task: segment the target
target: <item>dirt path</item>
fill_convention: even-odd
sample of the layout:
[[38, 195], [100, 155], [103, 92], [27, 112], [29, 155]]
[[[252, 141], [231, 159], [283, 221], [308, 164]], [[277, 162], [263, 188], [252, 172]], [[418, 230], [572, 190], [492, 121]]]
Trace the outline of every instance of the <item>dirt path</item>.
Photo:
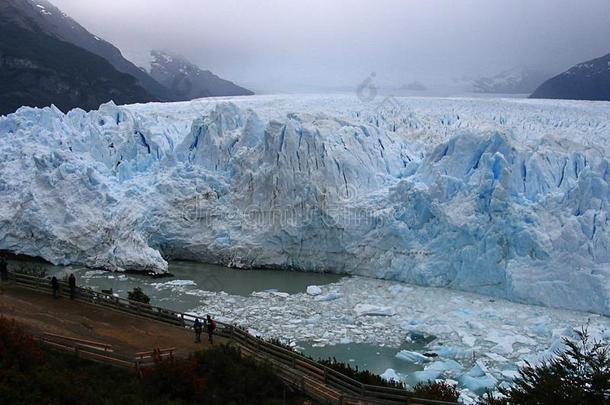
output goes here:
[[[111, 344], [116, 352], [131, 355], [137, 352], [152, 350], [156, 348], [177, 347], [177, 355], [186, 355], [195, 351], [208, 348], [207, 335], [202, 336], [203, 343], [195, 343], [192, 331], [151, 320], [145, 319], [85, 303], [72, 301], [65, 298], [54, 299], [50, 296], [10, 285], [0, 287], [0, 315], [10, 319], [14, 319], [33, 334], [51, 333], [76, 338]], [[215, 337], [215, 344], [226, 343], [222, 338]]]

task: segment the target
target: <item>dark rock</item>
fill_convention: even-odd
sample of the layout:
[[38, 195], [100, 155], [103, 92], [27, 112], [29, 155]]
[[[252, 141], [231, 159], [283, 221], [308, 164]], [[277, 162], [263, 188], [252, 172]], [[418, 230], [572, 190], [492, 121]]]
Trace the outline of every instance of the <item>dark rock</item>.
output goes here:
[[608, 55], [586, 62], [577, 65], [571, 68], [567, 71], [546, 81], [537, 89], [532, 93], [531, 98], [564, 99], [601, 101], [610, 101], [610, 53]]
[[176, 100], [186, 101], [199, 98], [221, 96], [230, 96], [253, 95], [253, 92], [221, 78], [217, 76], [208, 70], [203, 70], [190, 62], [181, 56], [159, 51], [152, 51], [151, 54], [153, 58], [150, 68], [150, 73], [153, 78], [171, 90]]

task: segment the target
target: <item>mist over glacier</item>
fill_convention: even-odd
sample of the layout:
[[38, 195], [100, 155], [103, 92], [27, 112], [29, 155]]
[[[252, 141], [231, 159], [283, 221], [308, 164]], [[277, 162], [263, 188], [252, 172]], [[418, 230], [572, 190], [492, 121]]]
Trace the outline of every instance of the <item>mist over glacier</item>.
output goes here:
[[608, 143], [610, 135], [609, 103], [514, 100], [393, 98], [365, 103], [351, 96], [260, 96], [250, 98], [210, 99], [184, 103], [119, 106], [105, 104], [97, 111], [74, 110], [65, 115], [55, 108], [38, 109], [24, 108], [0, 120], [0, 248], [43, 258], [57, 264], [79, 264], [113, 270], [130, 269], [166, 271], [168, 259], [186, 259], [242, 267], [266, 267], [312, 271], [323, 270], [471, 291], [523, 302], [610, 314], [610, 233], [608, 227]]

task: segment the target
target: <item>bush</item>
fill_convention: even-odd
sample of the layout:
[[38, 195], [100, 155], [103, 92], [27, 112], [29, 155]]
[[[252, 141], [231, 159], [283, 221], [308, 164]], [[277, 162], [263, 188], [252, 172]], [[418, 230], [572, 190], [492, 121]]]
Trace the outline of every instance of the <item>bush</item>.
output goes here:
[[406, 389], [403, 383], [395, 381], [390, 381], [386, 380], [380, 376], [367, 370], [360, 370], [357, 366], [352, 369], [351, 365], [339, 362], [334, 358], [323, 360], [318, 360], [319, 363], [328, 367], [344, 375], [364, 384], [384, 387], [402, 389]]
[[282, 396], [285, 388], [282, 382], [274, 373], [271, 364], [258, 362], [249, 357], [242, 358], [240, 350], [225, 344], [212, 349], [196, 353], [187, 359], [175, 359], [158, 360], [155, 367], [144, 371], [144, 378], [147, 385], [158, 390], [162, 395], [192, 403], [220, 404], [278, 404], [283, 403]]
[[456, 387], [445, 382], [429, 381], [425, 383], [419, 382], [413, 389], [413, 396], [416, 398], [426, 399], [451, 402], [457, 402], [460, 396], [460, 394]]
[[0, 369], [4, 370], [9, 369], [16, 369], [21, 371], [25, 371], [37, 365], [42, 363], [43, 359], [42, 351], [34, 340], [32, 336], [25, 333], [22, 328], [18, 326], [14, 320], [9, 320], [0, 316]]
[[[336, 358], [322, 359], [316, 360], [309, 356], [303, 356], [309, 359], [325, 366], [344, 375], [364, 384], [372, 385], [391, 388], [406, 389], [405, 384], [398, 382], [385, 380], [382, 377], [367, 370], [359, 370], [357, 366], [356, 367], [337, 361]], [[275, 338], [265, 340], [269, 343], [289, 351], [302, 354], [298, 352], [291, 346], [284, 343], [280, 340]]]
[[536, 366], [527, 363], [509, 388], [500, 389], [503, 398], [495, 398], [489, 394], [480, 402], [487, 405], [522, 404], [553, 405], [557, 404], [570, 405], [599, 405], [610, 404], [610, 346], [606, 343], [591, 341], [587, 329], [577, 332], [578, 340], [564, 339], [567, 348], [564, 352], [558, 353], [556, 358]]
[[133, 291], [129, 292], [128, 293], [128, 299], [132, 301], [141, 303], [145, 304], [149, 304], [150, 302], [150, 297], [145, 294], [142, 290], [142, 289], [138, 287], [134, 287]]
[[128, 371], [79, 359], [72, 355], [48, 350], [41, 346], [15, 322], [0, 317], [0, 401], [1, 405], [24, 404], [101, 404], [125, 403], [142, 404], [161, 404], [167, 402], [146, 393], [140, 389], [137, 377]]
[[143, 371], [143, 379], [139, 378], [134, 372], [77, 358], [73, 355], [40, 347], [17, 323], [0, 317], [0, 401], [1, 405], [34, 404], [56, 404], [69, 405], [92, 404], [120, 404], [151, 405], [172, 404], [176, 405], [199, 403], [212, 404], [289, 404], [304, 403], [303, 397], [291, 393], [284, 402], [285, 385], [274, 373], [271, 364], [257, 362], [250, 358], [242, 358], [240, 351], [228, 346], [220, 346], [203, 352], [199, 352], [186, 359], [156, 359], [156, 365]]

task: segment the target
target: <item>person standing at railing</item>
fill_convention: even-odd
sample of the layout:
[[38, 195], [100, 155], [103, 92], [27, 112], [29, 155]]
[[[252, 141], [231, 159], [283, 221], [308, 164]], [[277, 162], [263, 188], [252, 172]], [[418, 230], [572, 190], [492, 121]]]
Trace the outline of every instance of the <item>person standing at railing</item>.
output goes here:
[[199, 318], [196, 318], [194, 323], [193, 327], [195, 334], [196, 337], [195, 342], [197, 343], [201, 342], [201, 335], [203, 327], [203, 325]]
[[76, 279], [74, 275], [75, 274], [70, 274], [68, 281], [70, 292], [70, 298], [72, 301], [75, 297], [76, 293]]
[[6, 261], [3, 255], [0, 255], [0, 280], [4, 282], [8, 280], [8, 266]]
[[53, 293], [53, 298], [56, 299], [58, 298], [59, 294], [59, 283], [56, 277], [54, 275], [51, 280], [51, 285]]
[[210, 343], [213, 344], [213, 335], [214, 331], [216, 328], [216, 321], [212, 319], [210, 315], [207, 315], [206, 322], [207, 329], [209, 340]]

